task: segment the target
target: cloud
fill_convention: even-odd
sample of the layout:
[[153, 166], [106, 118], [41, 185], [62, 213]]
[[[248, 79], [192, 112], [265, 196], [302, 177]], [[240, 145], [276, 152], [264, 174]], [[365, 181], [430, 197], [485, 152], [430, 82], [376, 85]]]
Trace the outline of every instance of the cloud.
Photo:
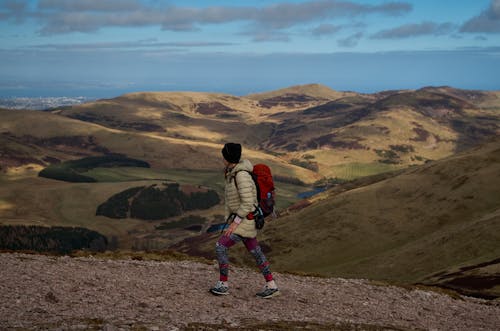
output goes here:
[[12, 20], [19, 24], [23, 22], [26, 17], [27, 9], [27, 4], [25, 1], [15, 0], [5, 0], [0, 3], [0, 20]]
[[492, 0], [489, 7], [480, 14], [472, 18], [462, 25], [460, 32], [475, 33], [500, 33], [500, 0]]
[[252, 41], [255, 42], [289, 42], [290, 40], [288, 34], [282, 33], [272, 32], [270, 33], [260, 33], [253, 36]]
[[342, 29], [342, 26], [330, 24], [321, 24], [315, 28], [311, 31], [314, 36], [318, 36], [329, 35], [334, 34]]
[[358, 43], [361, 38], [363, 37], [363, 33], [359, 32], [357, 33], [352, 35], [346, 38], [338, 40], [337, 43], [340, 47], [351, 48], [355, 47]]
[[71, 11], [109, 11], [111, 12], [122, 11], [141, 10], [142, 4], [136, 0], [108, 0], [104, 1], [100, 0], [80, 0], [76, 1], [72, 0], [40, 0], [38, 4], [38, 8], [43, 10], [48, 9], [52, 10]]
[[454, 29], [454, 25], [451, 23], [442, 23], [442, 24], [426, 21], [428, 22], [417, 23], [419, 24], [407, 24], [396, 28], [385, 30], [380, 31], [371, 36], [371, 39], [400, 39], [419, 36], [428, 35], [441, 35], [449, 33]]
[[[138, 0], [78, 0], [39, 0], [36, 7], [30, 11], [25, 8], [17, 12], [26, 17], [38, 19], [41, 25], [40, 33], [46, 35], [76, 32], [93, 32], [108, 27], [160, 26], [163, 30], [180, 31], [191, 31], [208, 24], [222, 24], [234, 22], [246, 22], [256, 27], [280, 30], [289, 28], [301, 24], [307, 24], [342, 17], [353, 17], [374, 14], [397, 16], [405, 14], [412, 10], [412, 4], [400, 1], [389, 2], [377, 5], [363, 4], [354, 1], [328, 0], [314, 0], [298, 3], [286, 3], [274, 4], [261, 7], [253, 6], [227, 6], [193, 7], [161, 4], [163, 2], [142, 2]], [[14, 11], [3, 4], [0, 15], [6, 16]], [[10, 3], [27, 4], [27, 0], [22, 1], [6, 0]]]
[[27, 47], [33, 49], [58, 50], [76, 51], [83, 50], [92, 50], [125, 49], [162, 48], [184, 48], [203, 47], [226, 46], [236, 45], [234, 43], [218, 42], [157, 42], [156, 39], [148, 39], [148, 40], [114, 42], [84, 43], [56, 44], [41, 44], [29, 46]]
[[350, 1], [324, 0], [318, 0], [316, 1], [310, 1], [302, 3], [285, 3], [273, 5], [259, 9], [255, 8], [249, 11], [250, 15], [250, 19], [260, 24], [279, 29], [286, 28], [302, 23], [311, 22], [324, 19], [329, 19], [337, 17], [351, 17], [369, 14], [378, 13], [393, 16], [398, 16], [411, 11], [412, 7], [410, 4], [402, 2], [392, 2], [379, 5], [368, 5], [360, 4]]
[[245, 31], [238, 34], [245, 36], [250, 36], [253, 42], [289, 42], [290, 38], [289, 34], [280, 30], [258, 28], [256, 29], [249, 29]]

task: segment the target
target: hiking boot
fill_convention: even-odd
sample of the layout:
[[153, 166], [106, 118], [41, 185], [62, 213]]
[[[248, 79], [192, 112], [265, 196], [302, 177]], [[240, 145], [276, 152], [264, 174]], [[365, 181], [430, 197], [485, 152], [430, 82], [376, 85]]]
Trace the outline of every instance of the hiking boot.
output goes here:
[[266, 286], [265, 286], [263, 290], [255, 295], [259, 297], [265, 299], [280, 295], [279, 289], [277, 288], [270, 288]]
[[225, 284], [221, 281], [218, 281], [214, 287], [209, 290], [212, 294], [217, 295], [227, 295], [229, 294], [229, 290], [228, 286], [224, 285]]

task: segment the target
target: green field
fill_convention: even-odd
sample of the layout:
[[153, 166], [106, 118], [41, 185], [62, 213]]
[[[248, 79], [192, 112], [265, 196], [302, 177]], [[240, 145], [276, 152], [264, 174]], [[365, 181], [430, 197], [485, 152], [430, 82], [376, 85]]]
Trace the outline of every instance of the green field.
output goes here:
[[222, 188], [223, 183], [222, 178], [222, 172], [198, 170], [174, 169], [159, 169], [130, 167], [118, 167], [114, 168], [97, 168], [81, 173], [87, 176], [91, 177], [100, 182], [118, 182], [142, 180], [162, 180], [170, 182], [177, 182], [182, 184], [201, 185], [214, 188]]
[[[96, 168], [81, 174], [94, 178], [99, 182], [120, 182], [144, 180], [161, 180], [171, 182], [176, 182], [181, 184], [200, 185], [212, 188], [222, 195], [224, 185], [222, 172], [197, 170], [186, 170], [158, 169], [127, 167], [121, 167], [117, 168]], [[293, 185], [288, 183], [276, 182], [277, 204], [277, 209], [282, 209], [286, 208], [294, 203], [298, 200], [297, 194], [312, 189], [308, 186]]]
[[400, 166], [375, 162], [373, 163], [351, 163], [332, 166], [331, 169], [332, 173], [334, 173], [336, 178], [346, 180], [351, 180], [363, 177], [374, 175], [381, 173], [397, 170], [403, 168]]

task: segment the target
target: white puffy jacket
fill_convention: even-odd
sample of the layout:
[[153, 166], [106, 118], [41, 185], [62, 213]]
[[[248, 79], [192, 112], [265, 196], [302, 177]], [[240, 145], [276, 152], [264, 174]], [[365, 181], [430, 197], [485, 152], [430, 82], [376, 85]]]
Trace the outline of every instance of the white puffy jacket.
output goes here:
[[[253, 166], [249, 160], [243, 159], [225, 176], [225, 214], [226, 219], [231, 213], [235, 213], [242, 218], [242, 222], [239, 224], [234, 233], [244, 237], [251, 238], [256, 237], [257, 233], [253, 219], [248, 219], [247, 215], [255, 210], [258, 204], [255, 184], [249, 172], [252, 172]], [[235, 180], [238, 182], [236, 187]]]

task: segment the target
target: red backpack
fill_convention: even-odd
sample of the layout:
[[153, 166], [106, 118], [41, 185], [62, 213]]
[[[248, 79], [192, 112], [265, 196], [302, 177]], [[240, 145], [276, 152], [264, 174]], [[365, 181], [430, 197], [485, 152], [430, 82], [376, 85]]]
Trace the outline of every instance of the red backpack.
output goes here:
[[[253, 172], [249, 172], [256, 186], [258, 206], [257, 205], [255, 211], [247, 216], [250, 219], [255, 219], [256, 229], [261, 229], [264, 225], [264, 217], [271, 215], [275, 216], [274, 205], [275, 207], [275, 190], [274, 183], [270, 168], [264, 164], [256, 164], [253, 168]], [[235, 181], [236, 188], [238, 186], [236, 180]]]
[[270, 168], [264, 164], [256, 164], [253, 168], [252, 177], [256, 185], [257, 191], [257, 199], [259, 203], [260, 208], [262, 209], [263, 215], [265, 217], [274, 213], [275, 199], [275, 190], [274, 183]]

